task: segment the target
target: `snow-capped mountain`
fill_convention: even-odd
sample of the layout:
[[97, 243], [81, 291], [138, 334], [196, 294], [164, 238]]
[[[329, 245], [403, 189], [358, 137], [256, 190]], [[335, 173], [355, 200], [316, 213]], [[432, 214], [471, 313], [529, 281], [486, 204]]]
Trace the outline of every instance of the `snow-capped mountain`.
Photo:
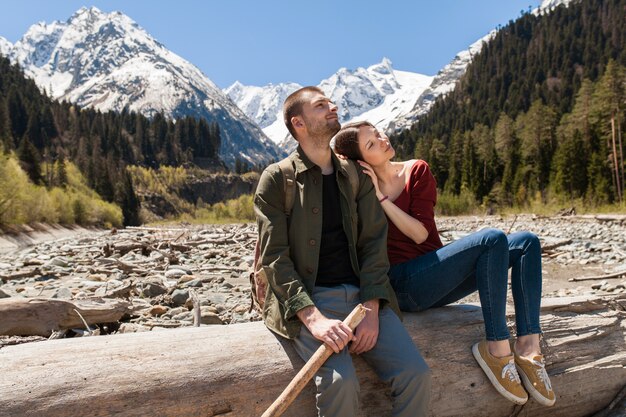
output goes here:
[[[367, 120], [389, 133], [394, 132], [410, 127], [422, 115], [427, 113], [437, 98], [450, 92], [464, 73], [472, 60], [481, 50], [484, 43], [488, 42], [497, 34], [494, 30], [475, 42], [466, 50], [459, 52], [453, 59], [433, 77], [414, 73], [394, 70], [389, 60], [385, 59], [380, 63], [365, 69], [350, 70], [343, 68], [327, 79], [322, 81], [319, 86], [339, 107], [341, 123], [360, 120]], [[282, 120], [281, 106], [286, 96], [301, 87], [294, 83], [274, 85], [264, 87], [244, 86], [237, 82], [224, 91], [245, 113], [259, 124], [268, 137], [287, 150], [291, 150], [295, 145]], [[547, 12], [562, 4], [567, 5], [575, 0], [543, 0], [542, 4], [531, 13]], [[264, 102], [264, 105], [251, 104]]]
[[433, 79], [431, 84], [424, 90], [415, 101], [413, 108], [404, 115], [396, 119], [394, 123], [389, 130], [398, 131], [408, 128], [423, 114], [427, 113], [438, 97], [444, 95], [453, 90], [457, 82], [465, 72], [473, 57], [481, 51], [483, 44], [491, 40], [495, 35], [497, 31], [493, 30], [489, 34], [475, 42], [466, 50], [459, 52], [450, 63], [440, 70]]
[[92, 107], [102, 111], [128, 109], [150, 117], [160, 112], [173, 119], [188, 116], [200, 117], [219, 123], [222, 140], [220, 156], [232, 166], [238, 157], [252, 164], [266, 163], [281, 156], [282, 152], [263, 133], [219, 88], [195, 66], [167, 49], [127, 16], [119, 12], [104, 13], [94, 7], [80, 9], [65, 22], [41, 23], [33, 25], [21, 39], [11, 47], [8, 56], [20, 65], [31, 78], [53, 98], [70, 101], [86, 107]]
[[8, 55], [13, 46], [9, 41], [4, 38], [0, 36], [0, 54], [4, 56]]
[[[439, 71], [428, 88], [424, 90], [416, 101], [412, 110], [405, 115], [398, 118], [388, 129], [398, 131], [408, 128], [417, 121], [419, 117], [428, 112], [430, 108], [438, 97], [444, 95], [453, 90], [457, 82], [465, 72], [472, 60], [482, 49], [483, 44], [488, 42], [496, 36], [496, 30], [492, 30], [490, 33], [475, 42], [467, 49], [456, 54], [452, 61]], [[568, 5], [574, 0], [543, 0], [542, 4], [531, 13], [536, 14], [540, 12], [547, 12], [562, 4]]]
[[[368, 120], [386, 131], [394, 120], [411, 110], [417, 97], [430, 85], [433, 77], [407, 72], [394, 70], [390, 61], [385, 58], [381, 62], [366, 68], [358, 68], [354, 70], [342, 68], [330, 77], [320, 82], [318, 86], [338, 105], [341, 123], [362, 120]], [[263, 87], [245, 86], [237, 82], [224, 90], [231, 99], [240, 106], [245, 113], [259, 124], [267, 135], [284, 149], [290, 150], [295, 147], [295, 142], [286, 129], [282, 117], [282, 104], [287, 96], [302, 86], [293, 83], [270, 85]]]

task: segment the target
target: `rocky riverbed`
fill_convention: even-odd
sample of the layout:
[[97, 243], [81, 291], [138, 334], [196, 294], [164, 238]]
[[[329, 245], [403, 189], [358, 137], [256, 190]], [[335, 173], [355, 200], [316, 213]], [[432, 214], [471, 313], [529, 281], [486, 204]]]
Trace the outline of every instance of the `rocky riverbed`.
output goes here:
[[[81, 231], [69, 237], [39, 243], [31, 241], [28, 246], [6, 249], [0, 253], [0, 298], [51, 298], [69, 300], [93, 298], [122, 298], [132, 302], [129, 311], [119, 322], [92, 327], [100, 334], [146, 331], [194, 325], [193, 298], [200, 313], [200, 324], [217, 325], [259, 320], [258, 312], [251, 310], [248, 276], [251, 267], [257, 227], [253, 224], [224, 225], [144, 227], [102, 231]], [[542, 218], [530, 215], [503, 218], [499, 216], [440, 218], [438, 222], [444, 244], [485, 227], [495, 227], [509, 232], [528, 230], [540, 235], [543, 247], [544, 296], [560, 296], [610, 292], [615, 293], [626, 292], [626, 216], [583, 216]], [[63, 332], [63, 337], [82, 336], [86, 329], [75, 329]], [[0, 336], [0, 346], [16, 339]], [[590, 276], [603, 278], [573, 282], [568, 281]], [[475, 301], [477, 296], [469, 296], [468, 301]]]

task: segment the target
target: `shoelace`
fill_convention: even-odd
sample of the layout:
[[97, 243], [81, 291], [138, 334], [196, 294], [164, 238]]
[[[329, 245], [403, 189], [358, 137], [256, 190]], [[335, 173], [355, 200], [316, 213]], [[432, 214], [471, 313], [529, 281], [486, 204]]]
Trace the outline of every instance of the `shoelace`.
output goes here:
[[536, 366], [536, 372], [538, 377], [543, 383], [549, 391], [552, 391], [551, 383], [549, 377], [545, 368], [545, 363], [543, 359], [543, 357], [540, 361], [532, 360], [531, 359], [532, 364]]
[[521, 383], [521, 381], [516, 368], [515, 363], [513, 359], [511, 359], [507, 365], [505, 365], [502, 371], [501, 378], [505, 378], [507, 375], [509, 380], [514, 381], [518, 383]]

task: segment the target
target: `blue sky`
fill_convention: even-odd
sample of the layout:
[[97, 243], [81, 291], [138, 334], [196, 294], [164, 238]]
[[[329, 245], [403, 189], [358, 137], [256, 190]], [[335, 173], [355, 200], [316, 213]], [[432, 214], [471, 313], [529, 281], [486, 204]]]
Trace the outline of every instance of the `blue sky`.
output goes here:
[[290, 81], [305, 85], [316, 84], [342, 67], [353, 69], [360, 66], [365, 67], [378, 62], [385, 56], [391, 60], [395, 69], [433, 75], [461, 51], [496, 27], [520, 16], [520, 11], [539, 6], [541, 0], [439, 0], [435, 1], [407, 0], [400, 1], [338, 0], [289, 1], [285, 0], [181, 0], [175, 1], [149, 0], [114, 0], [89, 2], [72, 0], [20, 0], [3, 3], [0, 18], [0, 35], [12, 42], [17, 41], [33, 23], [43, 21], [66, 20], [82, 6], [95, 6], [104, 12], [120, 11], [130, 17], [168, 48], [197, 66], [220, 87], [226, 87], [236, 80], [249, 85], [260, 85]]

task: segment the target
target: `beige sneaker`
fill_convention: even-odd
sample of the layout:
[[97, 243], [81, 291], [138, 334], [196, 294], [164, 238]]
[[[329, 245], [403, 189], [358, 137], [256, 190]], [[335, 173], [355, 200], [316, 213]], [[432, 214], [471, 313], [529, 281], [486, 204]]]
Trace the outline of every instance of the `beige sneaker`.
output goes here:
[[545, 368], [545, 363], [543, 355], [538, 355], [531, 359], [524, 358], [515, 354], [515, 363], [525, 387], [533, 398], [535, 400], [542, 405], [546, 406], [550, 406], [554, 405], [556, 398], [555, 394], [552, 388], [548, 374]]
[[501, 358], [494, 357], [489, 352], [487, 346], [487, 342], [484, 340], [472, 346], [472, 353], [492, 384], [501, 395], [513, 402], [521, 405], [526, 403], [528, 399], [528, 395], [521, 384], [520, 378], [517, 372], [513, 355]]

